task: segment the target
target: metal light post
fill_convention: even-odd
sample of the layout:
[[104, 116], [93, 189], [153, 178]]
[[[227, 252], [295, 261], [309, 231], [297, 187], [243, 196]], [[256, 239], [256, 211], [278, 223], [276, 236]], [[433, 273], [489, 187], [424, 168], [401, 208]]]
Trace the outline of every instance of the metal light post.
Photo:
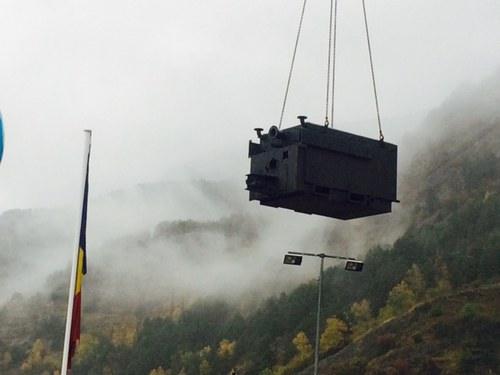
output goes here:
[[321, 259], [320, 264], [320, 269], [318, 285], [317, 317], [316, 322], [315, 352], [314, 369], [314, 375], [318, 375], [320, 336], [319, 338], [320, 326], [322, 287], [323, 278], [324, 258], [342, 259], [346, 261], [345, 270], [358, 272], [362, 271], [364, 263], [354, 258], [334, 255], [329, 255], [322, 253], [316, 254], [310, 253], [289, 251], [287, 255], [285, 255], [284, 262], [285, 264], [296, 265], [300, 266], [302, 262], [302, 255], [319, 257]]
[[317, 313], [316, 326], [315, 349], [314, 371], [314, 375], [317, 375], [318, 370], [319, 358], [319, 353], [320, 339], [319, 335], [320, 329], [320, 311], [321, 307], [322, 285], [323, 274], [324, 260], [325, 254], [319, 254], [320, 260], [321, 258], [320, 265], [320, 269], [318, 285], [318, 294]]

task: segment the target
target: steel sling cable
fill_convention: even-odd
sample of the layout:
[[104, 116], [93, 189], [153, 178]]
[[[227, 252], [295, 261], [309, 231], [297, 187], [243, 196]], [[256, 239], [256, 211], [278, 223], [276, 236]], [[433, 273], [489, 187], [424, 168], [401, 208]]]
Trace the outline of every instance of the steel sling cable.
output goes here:
[[282, 122], [285, 109], [289, 90], [292, 75], [296, 56], [299, 41], [302, 27], [303, 20], [305, 12], [307, 0], [304, 0], [301, 13], [297, 34], [290, 68], [284, 97], [283, 104], [280, 117], [278, 129], [281, 129]]
[[382, 131], [379, 108], [377, 92], [376, 87], [374, 70], [373, 63], [369, 33], [365, 4], [365, 0], [362, 0], [364, 18], [366, 34], [367, 40], [370, 63], [373, 86], [375, 101], [377, 116], [379, 132], [379, 137], [380, 141], [384, 141], [384, 136]]
[[[334, 104], [335, 82], [336, 53], [336, 44], [337, 22], [337, 0], [331, 0], [330, 9], [329, 37], [328, 48], [328, 58], [326, 99], [325, 122], [325, 127], [329, 127], [330, 123], [328, 116], [329, 107], [330, 81], [330, 70], [332, 75], [331, 80], [332, 89], [331, 87], [331, 117], [330, 117], [332, 126], [333, 128], [334, 112]], [[333, 29], [333, 44], [332, 41], [332, 27]]]

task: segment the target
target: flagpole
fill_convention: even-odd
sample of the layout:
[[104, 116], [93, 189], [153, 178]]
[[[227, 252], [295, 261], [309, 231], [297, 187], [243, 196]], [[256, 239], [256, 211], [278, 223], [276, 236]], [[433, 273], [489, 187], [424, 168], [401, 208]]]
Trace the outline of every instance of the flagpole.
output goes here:
[[62, 358], [61, 375], [66, 375], [67, 373], [70, 340], [70, 336], [72, 327], [72, 316], [74, 303], [76, 278], [79, 250], [79, 240], [83, 214], [83, 205], [87, 172], [91, 143], [91, 130], [84, 130], [84, 144], [83, 167], [80, 199], [77, 224], [76, 237], [73, 254], [70, 283], [68, 297], [68, 306], [66, 320], [65, 338]]

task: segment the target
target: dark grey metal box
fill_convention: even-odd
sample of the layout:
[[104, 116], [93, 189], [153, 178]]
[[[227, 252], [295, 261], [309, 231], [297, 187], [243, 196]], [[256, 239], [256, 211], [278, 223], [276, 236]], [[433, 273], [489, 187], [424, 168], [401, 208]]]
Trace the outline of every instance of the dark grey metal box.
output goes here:
[[397, 146], [392, 144], [309, 123], [301, 119], [301, 124], [281, 131], [273, 125], [267, 134], [262, 134], [262, 129], [256, 129], [261, 143], [249, 142], [249, 156], [251, 160], [250, 174], [247, 175], [247, 189], [250, 193], [250, 200], [258, 200], [262, 205], [292, 209], [298, 212], [321, 215], [345, 220], [391, 212], [391, 202], [396, 202], [397, 168]]

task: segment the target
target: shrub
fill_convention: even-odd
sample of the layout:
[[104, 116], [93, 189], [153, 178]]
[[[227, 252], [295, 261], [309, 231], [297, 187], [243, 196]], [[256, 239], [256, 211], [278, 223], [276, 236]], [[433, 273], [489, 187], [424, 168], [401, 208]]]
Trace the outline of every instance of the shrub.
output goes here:
[[422, 334], [419, 332], [415, 332], [412, 336], [412, 338], [415, 344], [416, 343], [421, 343], [423, 341]]
[[465, 303], [461, 310], [460, 311], [460, 316], [464, 322], [464, 323], [473, 321], [477, 318], [479, 314], [479, 310], [477, 305], [473, 303]]
[[419, 373], [429, 375], [441, 375], [441, 370], [434, 359], [429, 357], [422, 359], [422, 361], [419, 369]]
[[397, 371], [398, 375], [404, 375], [408, 373], [409, 369], [409, 363], [407, 358], [399, 357], [395, 359], [394, 360], [391, 366]]
[[436, 337], [440, 339], [445, 338], [453, 339], [454, 337], [458, 335], [458, 333], [456, 329], [453, 325], [452, 323], [444, 321], [438, 321], [433, 325], [433, 329]]
[[441, 307], [439, 306], [433, 306], [430, 310], [429, 314], [430, 314], [431, 317], [437, 317], [443, 315], [443, 311]]
[[366, 371], [366, 366], [368, 362], [366, 358], [354, 358], [349, 361], [345, 363], [341, 364], [335, 366], [335, 374], [340, 375], [364, 375]]
[[377, 338], [377, 343], [382, 354], [392, 349], [396, 346], [396, 335], [392, 333], [388, 333], [383, 335], [382, 335]]

